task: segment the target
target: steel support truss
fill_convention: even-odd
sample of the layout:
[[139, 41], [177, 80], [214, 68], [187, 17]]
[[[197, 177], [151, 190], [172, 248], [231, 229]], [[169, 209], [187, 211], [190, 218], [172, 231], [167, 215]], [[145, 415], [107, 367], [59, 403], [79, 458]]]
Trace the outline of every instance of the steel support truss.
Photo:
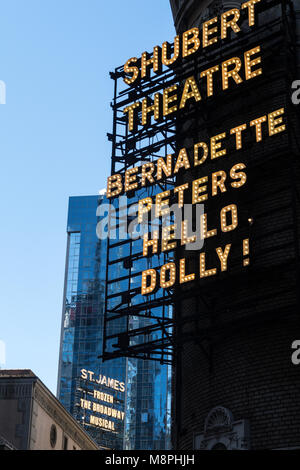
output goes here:
[[[152, 120], [151, 124], [132, 133], [128, 131], [127, 118], [122, 111], [126, 106], [176, 84], [180, 87], [186, 78], [221, 62], [262, 43], [266, 63], [272, 67], [272, 57], [281, 53], [281, 66], [274, 70], [266, 68], [263, 74], [257, 81], [247, 84], [247, 92], [259, 87], [268, 86], [271, 91], [275, 81], [274, 98], [286, 107], [289, 128], [286, 144], [260, 162], [255, 160], [248, 170], [254, 173], [266, 165], [280, 169], [280, 162], [284, 160], [290, 171], [289, 178], [282, 182], [282, 188], [273, 188], [276, 192], [289, 186], [291, 193], [292, 222], [290, 226], [294, 237], [281, 245], [294, 247], [293, 263], [299, 282], [299, 245], [298, 224], [299, 196], [297, 186], [295, 167], [300, 154], [299, 121], [299, 111], [291, 102], [291, 84], [296, 78], [296, 49], [294, 1], [264, 0], [259, 7], [264, 19], [253, 29], [210, 51], [198, 55], [191, 61], [163, 71], [160, 75], [142, 81], [134, 88], [127, 88], [123, 83], [124, 67], [119, 67], [110, 75], [114, 82], [114, 97], [111, 105], [113, 110], [113, 132], [107, 135], [112, 144], [111, 174], [124, 173], [129, 169], [147, 162], [154, 162], [159, 158], [176, 152], [187, 137], [194, 139], [199, 130], [213, 128], [217, 121], [217, 112], [211, 113], [204, 101], [178, 113], [175, 117], [158, 122]], [[104, 326], [103, 360], [125, 357], [156, 360], [163, 364], [172, 364], [178, 348], [187, 341], [197, 341], [209, 358], [209, 345], [204, 344], [212, 329], [219, 330], [216, 325], [201, 330], [197, 328], [198, 311], [184, 315], [177, 315], [175, 324], [174, 308], [185, 298], [193, 297], [199, 299], [199, 305], [208, 305], [215, 285], [226, 291], [226, 284], [234, 282], [234, 276], [228, 277], [227, 281], [222, 280], [222, 288], [218, 279], [207, 287], [197, 285], [189, 290], [180, 289], [158, 290], [154, 295], [140, 296], [141, 272], [152, 267], [158, 267], [179, 257], [178, 252], [174, 252], [148, 258], [143, 257], [142, 242], [130, 239], [123, 240], [110, 238], [108, 242], [106, 274], [106, 292]], [[129, 206], [136, 204], [137, 200], [165, 190], [179, 181], [169, 180], [159, 185], [149, 187], [139, 191], [129, 199]], [[116, 211], [110, 214], [110, 231], [120, 228], [125, 223], [121, 216], [120, 202], [115, 198], [114, 203]], [[237, 103], [244, 91], [242, 87], [230, 92], [230, 99]], [[247, 207], [258, 202], [254, 194], [249, 194], [244, 201]], [[239, 325], [238, 321], [221, 328], [220, 335]], [[275, 255], [283, 246], [277, 245], [269, 248]], [[205, 117], [200, 127], [197, 118], [200, 112]], [[257, 279], [265, 274], [266, 269], [256, 271]], [[261, 321], [267, 321], [261, 311], [258, 316]], [[185, 324], [196, 326], [185, 332]], [[282, 228], [274, 229], [274, 235], [279, 235]], [[216, 107], [218, 102], [223, 96], [216, 96]], [[248, 322], [255, 322], [255, 313]], [[185, 122], [191, 122], [186, 130]], [[272, 98], [272, 92], [265, 100]], [[279, 308], [278, 315], [283, 314]], [[275, 211], [283, 208], [277, 207]]]

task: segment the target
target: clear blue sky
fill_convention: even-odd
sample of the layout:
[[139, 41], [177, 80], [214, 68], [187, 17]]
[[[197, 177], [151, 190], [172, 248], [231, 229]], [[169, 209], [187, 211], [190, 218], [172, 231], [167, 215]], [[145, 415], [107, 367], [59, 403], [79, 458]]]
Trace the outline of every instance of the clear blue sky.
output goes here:
[[1, 288], [0, 339], [6, 342], [6, 368], [31, 368], [55, 394], [56, 388], [66, 241], [67, 204], [69, 196], [97, 194], [105, 186], [110, 167], [110, 146], [105, 137], [112, 127], [111, 101], [113, 85], [108, 72], [123, 64], [127, 59], [175, 37], [169, 0], [116, 0], [112, 1], [98, 0], [0, 0], [0, 78], [7, 84], [7, 104], [0, 107], [1, 197], [1, 230], [0, 234]]

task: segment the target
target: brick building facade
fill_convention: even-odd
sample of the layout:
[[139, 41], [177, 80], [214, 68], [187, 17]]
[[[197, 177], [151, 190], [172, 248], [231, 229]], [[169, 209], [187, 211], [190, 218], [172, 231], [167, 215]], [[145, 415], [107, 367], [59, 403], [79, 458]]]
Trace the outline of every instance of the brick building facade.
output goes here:
[[[291, 361], [291, 344], [300, 337], [299, 302], [299, 233], [300, 226], [299, 187], [300, 124], [298, 107], [291, 102], [291, 87], [294, 80], [300, 79], [300, 6], [297, 0], [285, 2], [262, 0], [258, 6], [258, 26], [254, 31], [245, 30], [241, 39], [219, 44], [205, 55], [206, 69], [225, 58], [234, 56], [251, 47], [262, 45], [263, 75], [223, 95], [217, 96], [195, 108], [191, 107], [191, 119], [187, 122], [177, 123], [178, 147], [191, 149], [194, 144], [279, 109], [285, 109], [285, 131], [267, 138], [267, 125], [264, 129], [262, 141], [257, 144], [248, 130], [245, 134], [243, 149], [236, 150], [233, 145], [222, 163], [207, 162], [205, 168], [195, 168], [177, 180], [178, 185], [208, 175], [213, 171], [222, 170], [228, 173], [233, 164], [240, 162], [247, 166], [247, 184], [237, 192], [231, 189], [216, 198], [206, 207], [211, 227], [217, 225], [216, 212], [226, 204], [238, 204], [240, 229], [237, 234], [223, 234], [222, 245], [232, 243], [232, 266], [230, 271], [195, 282], [180, 290], [176, 307], [177, 341], [175, 376], [173, 387], [173, 446], [177, 449], [285, 449], [300, 448], [300, 382], [299, 369]], [[194, 26], [201, 28], [204, 21], [232, 8], [240, 8], [242, 1], [171, 0], [176, 30], [181, 33]], [[250, 242], [250, 266], [243, 268], [239, 242], [246, 237]], [[205, 241], [204, 250], [211, 254], [216, 243], [213, 237]], [[195, 253], [182, 250], [180, 256], [190, 257], [190, 269], [194, 268]], [[213, 265], [215, 259], [208, 254], [207, 264]]]

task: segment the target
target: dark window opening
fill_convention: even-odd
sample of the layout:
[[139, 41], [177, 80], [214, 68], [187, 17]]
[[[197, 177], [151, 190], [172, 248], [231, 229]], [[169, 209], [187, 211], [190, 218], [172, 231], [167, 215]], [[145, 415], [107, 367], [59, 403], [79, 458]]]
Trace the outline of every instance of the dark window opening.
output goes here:
[[65, 436], [64, 435], [63, 442], [63, 450], [67, 450], [68, 448], [68, 438]]

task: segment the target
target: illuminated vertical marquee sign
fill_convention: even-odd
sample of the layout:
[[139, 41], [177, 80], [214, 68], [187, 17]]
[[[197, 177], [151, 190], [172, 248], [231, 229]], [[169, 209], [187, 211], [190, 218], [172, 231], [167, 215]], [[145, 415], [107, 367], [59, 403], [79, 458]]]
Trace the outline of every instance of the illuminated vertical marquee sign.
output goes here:
[[[140, 273], [139, 286], [132, 295], [148, 300], [148, 310], [159, 305], [151, 300], [158, 290], [169, 293], [168, 301], [172, 302], [172, 290], [181, 285], [198, 287], [214, 277], [224, 278], [230, 272], [244, 272], [251, 267], [252, 248], [250, 235], [253, 218], [243, 205], [244, 198], [253, 190], [253, 161], [262, 148], [276, 146], [275, 140], [289, 132], [286, 105], [279, 100], [277, 106], [272, 101], [257, 105], [257, 110], [235, 114], [236, 102], [241, 109], [244, 99], [252, 94], [268, 80], [271, 74], [273, 36], [259, 22], [260, 13], [273, 6], [268, 0], [250, 0], [203, 23], [201, 28], [195, 27], [175, 37], [172, 45], [167, 42], [153, 48], [153, 53], [130, 58], [122, 69], [117, 69], [113, 78], [122, 80], [125, 87], [113, 103], [115, 122], [118, 112], [125, 129], [123, 142], [125, 150], [124, 159], [113, 158], [112, 173], [107, 182], [107, 198], [113, 202], [121, 196], [138, 195], [138, 221], [141, 225], [152, 211], [158, 219], [166, 214], [173, 203], [182, 208], [188, 204], [194, 209], [199, 205], [205, 205], [199, 221], [200, 231], [195, 234], [187, 219], [176, 220], [160, 230], [144, 234], [140, 260], [176, 251], [176, 257], [162, 265], [147, 268]], [[174, 144], [174, 151], [161, 156], [151, 146], [143, 147], [142, 142], [147, 138], [159, 141], [162, 149], [164, 135], [175, 127], [177, 131], [164, 144]], [[230, 116], [224, 124], [218, 114], [218, 102], [227, 105]], [[139, 310], [136, 303], [134, 309], [132, 298], [122, 310], [124, 315], [137, 314]], [[106, 327], [117, 313], [117, 309], [111, 311], [106, 302]], [[165, 181], [174, 181], [173, 187], [161, 191], [157, 190]], [[204, 246], [199, 250], [192, 249], [199, 236]], [[114, 157], [118, 142], [115, 132], [112, 138]], [[211, 103], [214, 103], [214, 124], [207, 127], [206, 122], [212, 122]], [[131, 348], [123, 347], [124, 356]], [[141, 197], [142, 191], [148, 188], [148, 193]], [[140, 354], [137, 347], [134, 354]]]
[[118, 433], [120, 428], [119, 423], [124, 423], [125, 415], [124, 409], [125, 395], [125, 384], [115, 379], [101, 375], [96, 376], [94, 372], [83, 369], [81, 371], [81, 381], [85, 386], [76, 391], [82, 391], [77, 405], [83, 413], [84, 422], [83, 424], [114, 433]]

